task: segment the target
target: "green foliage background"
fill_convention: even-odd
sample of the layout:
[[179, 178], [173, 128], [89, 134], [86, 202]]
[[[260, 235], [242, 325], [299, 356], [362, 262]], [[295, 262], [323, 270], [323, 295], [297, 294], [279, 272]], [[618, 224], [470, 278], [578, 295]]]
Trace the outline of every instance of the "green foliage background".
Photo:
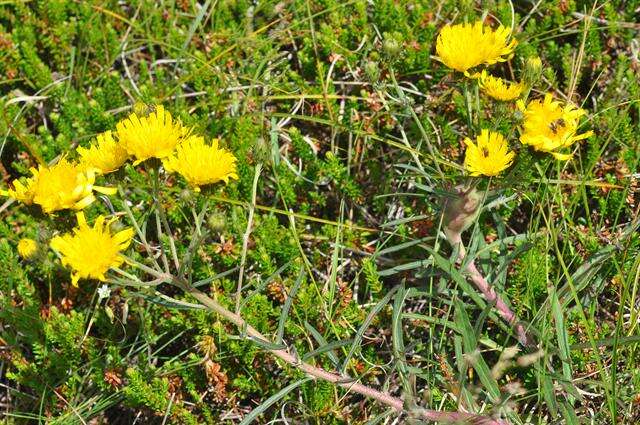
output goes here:
[[[206, 222], [213, 234], [199, 250], [193, 265], [193, 280], [210, 279], [200, 288], [232, 307], [256, 164], [265, 164], [258, 183], [255, 221], [247, 253], [243, 314], [261, 333], [276, 335], [286, 293], [298, 287], [284, 326], [284, 341], [301, 355], [334, 344], [309, 360], [330, 370], [343, 370], [364, 383], [433, 409], [500, 412], [515, 423], [577, 422], [588, 417], [595, 423], [637, 423], [640, 419], [638, 256], [638, 191], [640, 63], [638, 0], [513, 2], [492, 1], [294, 0], [134, 1], [0, 1], [0, 128], [3, 187], [39, 163], [51, 161], [109, 128], [128, 113], [135, 102], [158, 103], [209, 138], [218, 137], [239, 159], [239, 180], [213, 192], [216, 207]], [[42, 249], [36, 262], [20, 260], [15, 248], [21, 236], [44, 242], [74, 222], [71, 213], [48, 218], [29, 208], [4, 203], [0, 225], [0, 416], [8, 423], [233, 423], [303, 375], [281, 363], [211, 312], [165, 305], [150, 291], [112, 287], [108, 300], [98, 299], [96, 282], [83, 282], [77, 291], [52, 252]], [[435, 36], [445, 22], [479, 19], [486, 12], [489, 20], [515, 26], [519, 43], [514, 60], [492, 68], [503, 77], [518, 79], [526, 57], [541, 56], [544, 74], [534, 93], [568, 94], [590, 111], [588, 126], [596, 132], [567, 164], [519, 148], [518, 165], [505, 178], [494, 180], [488, 203], [466, 241], [482, 270], [539, 337], [541, 351], [520, 352], [521, 363], [510, 363], [505, 350], [517, 344], [510, 330], [469, 296], [439, 230], [443, 195], [461, 178], [462, 140], [468, 133], [464, 98], [456, 78], [433, 58]], [[286, 416], [295, 423], [383, 423], [395, 417], [383, 407], [323, 382], [309, 381], [284, 396], [257, 418], [259, 424]], [[162, 201], [185, 253], [192, 207], [203, 203], [178, 177], [167, 178]], [[146, 219], [150, 182], [142, 169], [129, 166], [102, 183], [125, 181], [137, 189], [126, 194], [137, 218]], [[478, 124], [495, 128], [517, 140], [514, 110], [481, 97]], [[509, 368], [492, 376], [488, 369], [503, 361]], [[430, 143], [437, 149], [437, 168], [426, 146]], [[175, 289], [160, 287], [160, 292], [184, 299]], [[99, 201], [99, 211], [110, 212], [109, 202]], [[212, 341], [216, 348], [208, 358], [204, 347]], [[113, 198], [113, 209], [122, 211], [121, 199]], [[382, 308], [370, 321], [367, 316], [376, 305]], [[220, 373], [206, 373], [213, 361]]]

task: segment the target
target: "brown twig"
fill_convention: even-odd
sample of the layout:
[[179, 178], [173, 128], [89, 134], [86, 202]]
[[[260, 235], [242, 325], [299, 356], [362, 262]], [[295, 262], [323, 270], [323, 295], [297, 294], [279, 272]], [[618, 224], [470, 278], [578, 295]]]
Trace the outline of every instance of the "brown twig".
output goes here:
[[[347, 390], [355, 392], [378, 401], [392, 408], [400, 413], [406, 413], [411, 417], [434, 421], [453, 423], [463, 422], [472, 424], [493, 425], [507, 425], [509, 422], [489, 417], [463, 412], [450, 412], [419, 408], [406, 408], [402, 399], [390, 395], [354, 381], [353, 379], [336, 374], [302, 361], [286, 349], [279, 349], [275, 348], [267, 350], [288, 364], [301, 370], [310, 376], [330, 382]], [[210, 310], [220, 315], [234, 324], [249, 336], [269, 344], [273, 344], [270, 340], [246, 322], [240, 315], [228, 310], [216, 301], [197, 289], [189, 285], [185, 282], [174, 279], [173, 284], [189, 294]]]

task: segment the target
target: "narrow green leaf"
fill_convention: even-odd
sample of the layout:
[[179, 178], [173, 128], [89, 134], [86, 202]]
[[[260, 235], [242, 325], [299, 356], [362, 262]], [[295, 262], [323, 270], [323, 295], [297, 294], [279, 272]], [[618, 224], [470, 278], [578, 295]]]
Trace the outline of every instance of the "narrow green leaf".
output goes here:
[[358, 330], [354, 338], [354, 341], [350, 349], [350, 350], [342, 364], [340, 370], [344, 373], [349, 362], [356, 350], [360, 344], [364, 334], [370, 325], [374, 318], [390, 300], [394, 293], [398, 290], [400, 286], [395, 286], [386, 294], [384, 298], [379, 301], [374, 307], [368, 315], [363, 323]]
[[277, 334], [276, 343], [281, 344], [283, 339], [286, 320], [289, 314], [290, 308], [300, 286], [305, 274], [305, 269], [301, 267], [297, 278], [291, 290], [288, 294], [280, 314]]
[[246, 416], [243, 419], [240, 423], [240, 425], [247, 425], [253, 422], [256, 418], [267, 410], [271, 406], [289, 394], [289, 393], [309, 381], [313, 378], [308, 377], [291, 384], [282, 389], [277, 393], [270, 397], [261, 404], [255, 408]]

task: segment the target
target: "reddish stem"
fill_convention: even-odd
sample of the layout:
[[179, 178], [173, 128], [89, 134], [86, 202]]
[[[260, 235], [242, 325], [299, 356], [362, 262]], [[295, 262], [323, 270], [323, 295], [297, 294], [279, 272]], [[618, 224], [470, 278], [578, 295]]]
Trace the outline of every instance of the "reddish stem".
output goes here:
[[[309, 375], [332, 383], [346, 389], [376, 400], [392, 408], [400, 413], [406, 413], [411, 417], [434, 421], [453, 423], [464, 422], [481, 425], [509, 425], [506, 421], [464, 412], [446, 412], [427, 409], [406, 409], [403, 400], [354, 381], [350, 378], [341, 376], [323, 369], [301, 361], [285, 349], [267, 349], [273, 354], [285, 362], [303, 371]], [[233, 323], [240, 329], [245, 330], [247, 335], [271, 344], [267, 338], [249, 324], [239, 315], [228, 310], [204, 293], [196, 289], [174, 279], [173, 283], [194, 297], [205, 306]]]
[[[480, 291], [488, 303], [494, 306], [500, 316], [515, 329], [519, 343], [526, 346], [533, 344], [533, 340], [529, 337], [525, 328], [516, 315], [497, 293], [494, 288], [484, 277], [477, 268], [474, 261], [469, 261], [465, 269], [469, 274], [471, 280]], [[462, 263], [464, 260], [466, 252], [459, 233], [448, 233], [448, 240], [453, 247], [458, 247], [458, 260]]]

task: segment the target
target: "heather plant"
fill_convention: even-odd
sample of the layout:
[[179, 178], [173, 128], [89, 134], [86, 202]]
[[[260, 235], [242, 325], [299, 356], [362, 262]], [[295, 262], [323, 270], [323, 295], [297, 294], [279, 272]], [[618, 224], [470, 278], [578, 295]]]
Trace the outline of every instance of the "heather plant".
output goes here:
[[0, 235], [0, 372], [2, 416], [7, 423], [278, 423], [633, 423], [638, 420], [638, 212], [638, 46], [635, 2], [515, 3], [354, 1], [86, 2], [56, 1], [8, 2], [0, 12], [0, 35], [3, 106], [1, 155], [3, 178]]

